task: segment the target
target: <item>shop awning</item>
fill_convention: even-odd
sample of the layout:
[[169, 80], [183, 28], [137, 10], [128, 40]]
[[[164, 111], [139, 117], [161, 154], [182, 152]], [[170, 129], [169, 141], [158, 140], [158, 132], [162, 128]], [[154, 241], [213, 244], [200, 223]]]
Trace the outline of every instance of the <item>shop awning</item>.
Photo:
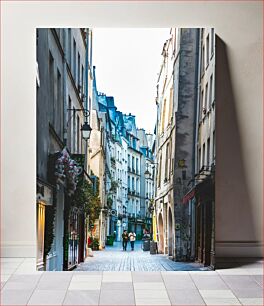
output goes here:
[[194, 188], [190, 190], [182, 199], [182, 203], [184, 204], [188, 203], [188, 201], [192, 199], [195, 195], [195, 187], [192, 187]]

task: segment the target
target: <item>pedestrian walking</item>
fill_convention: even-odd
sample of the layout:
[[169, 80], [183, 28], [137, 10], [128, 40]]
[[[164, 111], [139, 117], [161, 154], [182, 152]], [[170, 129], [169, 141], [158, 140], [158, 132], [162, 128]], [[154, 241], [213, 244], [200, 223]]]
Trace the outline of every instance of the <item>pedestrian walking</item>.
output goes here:
[[131, 246], [131, 250], [134, 251], [134, 245], [136, 238], [136, 234], [134, 232], [130, 232], [128, 236], [129, 236], [129, 238]]
[[122, 235], [122, 239], [123, 251], [126, 251], [127, 249], [127, 243], [129, 239], [129, 238], [128, 234], [126, 230], [125, 229]]

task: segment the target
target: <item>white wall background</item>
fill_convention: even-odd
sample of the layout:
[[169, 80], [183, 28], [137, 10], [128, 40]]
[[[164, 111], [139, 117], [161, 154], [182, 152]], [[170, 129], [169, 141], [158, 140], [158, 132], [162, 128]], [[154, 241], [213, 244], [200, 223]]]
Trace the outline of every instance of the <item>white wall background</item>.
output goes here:
[[[252, 249], [255, 254], [259, 254], [262, 240], [262, 171], [263, 167], [262, 156], [263, 141], [262, 136], [262, 56], [263, 52], [262, 43], [262, 2], [252, 1], [228, 1], [210, 2], [206, 1], [158, 2], [71, 2], [67, 1], [41, 2], [6, 2], [1, 2], [2, 12], [1, 43], [1, 192], [1, 256], [35, 256], [36, 243], [35, 210], [36, 152], [35, 65], [35, 27], [42, 27], [193, 27], [215, 27], [216, 33], [226, 45], [233, 94], [236, 104], [236, 120], [241, 142], [241, 163], [246, 174], [247, 198], [243, 199], [239, 183], [239, 175], [234, 171], [232, 178], [224, 176], [230, 165], [221, 160], [221, 142], [217, 141], [217, 163], [223, 165], [217, 169], [216, 205], [217, 209], [216, 237], [221, 245], [218, 255], [234, 255], [234, 245], [243, 245], [255, 243], [257, 247]], [[221, 114], [221, 118], [229, 115], [226, 107], [226, 114]], [[246, 226], [247, 236], [241, 229]], [[251, 221], [247, 224], [249, 215]]]

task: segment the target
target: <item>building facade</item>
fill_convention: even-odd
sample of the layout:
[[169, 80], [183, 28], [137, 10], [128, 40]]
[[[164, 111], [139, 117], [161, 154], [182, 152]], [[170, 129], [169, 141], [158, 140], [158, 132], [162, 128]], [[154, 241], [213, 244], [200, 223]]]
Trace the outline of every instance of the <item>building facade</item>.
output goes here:
[[215, 158], [215, 108], [214, 87], [215, 71], [214, 30], [210, 28], [206, 29], [186, 29], [171, 29], [169, 38], [164, 44], [162, 54], [162, 64], [157, 86], [157, 116], [155, 148], [154, 152], [156, 165], [155, 208], [157, 231], [158, 248], [161, 253], [167, 254], [178, 261], [196, 260], [206, 265], [214, 265], [214, 180]]
[[174, 201], [173, 184], [175, 137], [175, 121], [174, 98], [173, 100], [174, 92], [173, 66], [176, 56], [175, 49], [177, 45], [177, 33], [171, 30], [169, 39], [164, 44], [162, 51], [162, 63], [157, 84], [157, 96], [156, 100], [157, 110], [156, 139], [155, 149], [156, 167], [156, 184], [155, 207], [155, 212], [157, 221], [158, 247], [158, 252], [166, 254], [170, 256], [174, 256], [175, 245], [174, 218]]
[[153, 235], [152, 226], [152, 212], [151, 210], [153, 205], [154, 199], [154, 158], [152, 152], [153, 138], [153, 134], [147, 134], [144, 129], [138, 129], [137, 132], [139, 139], [140, 150], [142, 154], [141, 161], [141, 172], [140, 183], [141, 197], [140, 201], [141, 211], [141, 215], [145, 218], [144, 225], [144, 229]]
[[195, 239], [194, 232], [195, 228], [194, 217], [195, 201], [183, 201], [183, 199], [193, 185], [193, 178], [195, 174], [195, 149], [196, 119], [197, 99], [198, 77], [198, 71], [199, 59], [198, 55], [199, 41], [199, 29], [178, 29], [179, 46], [178, 53], [178, 57], [175, 63], [174, 73], [175, 79], [175, 88], [177, 88], [177, 93], [174, 97], [175, 112], [176, 116], [175, 151], [174, 178], [175, 223], [176, 236], [175, 239], [175, 259], [180, 261], [193, 260], [195, 257], [193, 247], [195, 243]]
[[[39, 81], [37, 85], [37, 195], [37, 225], [38, 247], [38, 261], [37, 268], [41, 270], [68, 270], [84, 259], [84, 247], [85, 243], [84, 230], [84, 214], [82, 209], [73, 204], [73, 196], [77, 186], [78, 177], [88, 170], [87, 163], [79, 162], [87, 153], [87, 147], [81, 136], [81, 128], [87, 117], [88, 103], [84, 97], [88, 97], [87, 86], [85, 75], [87, 65], [86, 58], [87, 53], [91, 54], [91, 50], [87, 48], [90, 29], [60, 29], [37, 29], [37, 59], [39, 75]], [[87, 181], [90, 175], [86, 175]]]
[[197, 134], [196, 135], [196, 159], [195, 157], [196, 164], [195, 195], [197, 203], [196, 208], [196, 242], [195, 256], [197, 260], [205, 265], [211, 265], [213, 268], [215, 264], [215, 238], [214, 240], [215, 232], [214, 222], [215, 216], [215, 178], [216, 141], [215, 126], [215, 116], [216, 114], [215, 107], [215, 34], [213, 28], [200, 29], [200, 63], [199, 78], [200, 84], [198, 93], [199, 99], [197, 103], [198, 107], [196, 125]]

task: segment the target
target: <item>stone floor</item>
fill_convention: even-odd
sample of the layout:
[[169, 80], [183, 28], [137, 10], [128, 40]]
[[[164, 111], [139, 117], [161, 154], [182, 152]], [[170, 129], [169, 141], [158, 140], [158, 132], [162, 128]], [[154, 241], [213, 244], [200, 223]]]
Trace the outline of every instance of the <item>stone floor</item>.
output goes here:
[[122, 248], [122, 244], [119, 242], [115, 242], [113, 246], [108, 246], [102, 251], [97, 251], [93, 252], [94, 257], [88, 257], [85, 262], [79, 265], [76, 270], [79, 271], [185, 271], [208, 270], [201, 265], [197, 263], [187, 263], [175, 262], [171, 260], [166, 256], [160, 254], [156, 255], [150, 255], [150, 252], [144, 252], [142, 249], [142, 243], [136, 241], [134, 251], [131, 251], [130, 245], [128, 245], [126, 253]]
[[154, 272], [138, 271], [82, 271], [60, 272], [39, 272], [35, 271], [36, 260], [32, 258], [1, 258], [1, 305], [263, 305], [263, 262], [258, 260], [239, 259], [223, 264], [223, 268], [215, 271], [158, 271]]

